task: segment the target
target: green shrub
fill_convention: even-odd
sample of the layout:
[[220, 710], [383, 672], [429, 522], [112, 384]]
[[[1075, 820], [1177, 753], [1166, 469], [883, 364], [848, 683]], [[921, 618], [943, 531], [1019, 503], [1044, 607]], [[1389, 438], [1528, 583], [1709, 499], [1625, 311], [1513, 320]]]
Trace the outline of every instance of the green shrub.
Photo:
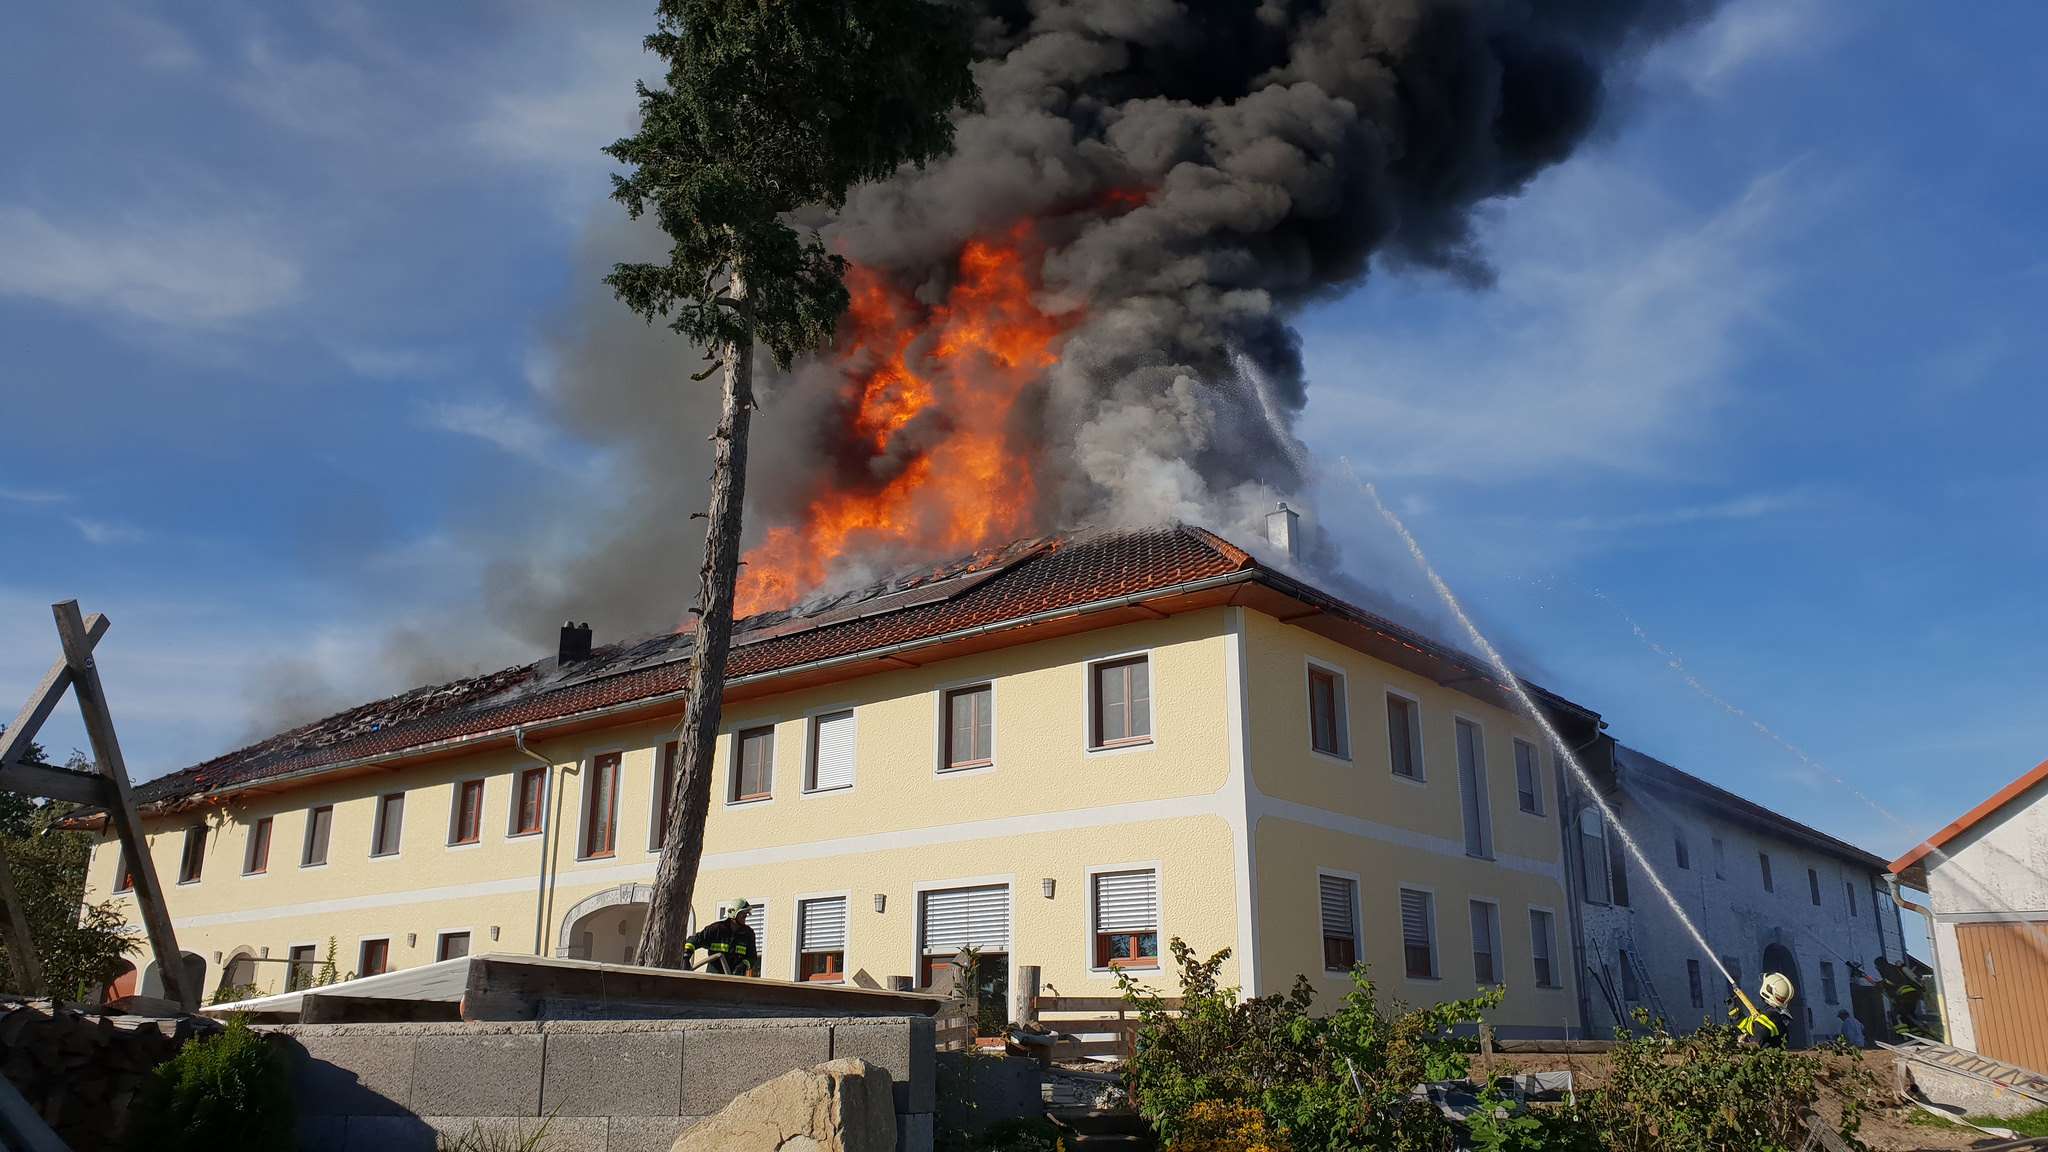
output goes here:
[[480, 1122], [472, 1122], [468, 1129], [455, 1133], [443, 1132], [436, 1139], [437, 1152], [545, 1152], [553, 1145], [549, 1132], [553, 1118], [551, 1114], [533, 1129], [486, 1127]]
[[295, 1121], [289, 1071], [284, 1057], [266, 1038], [250, 1030], [243, 1018], [235, 1017], [221, 1033], [192, 1040], [175, 1057], [159, 1066], [145, 1083], [130, 1128], [133, 1148], [155, 1152], [222, 1152], [226, 1149], [291, 1149], [295, 1142]]
[[1325, 1018], [1310, 1014], [1316, 992], [1300, 975], [1289, 993], [1240, 1000], [1237, 989], [1219, 986], [1216, 976], [1228, 950], [1201, 961], [1182, 940], [1170, 942], [1181, 985], [1182, 1008], [1178, 1016], [1165, 1011], [1159, 998], [1124, 979], [1124, 995], [1141, 1016], [1141, 1032], [1124, 1081], [1138, 1107], [1171, 1146], [1189, 1130], [1198, 1105], [1208, 1102], [1248, 1105], [1264, 1113], [1282, 1143], [1296, 1152], [1336, 1152], [1363, 1147], [1393, 1152], [1432, 1152], [1452, 1146], [1457, 1126], [1411, 1089], [1423, 1081], [1461, 1078], [1466, 1074], [1474, 1042], [1453, 1033], [1457, 1024], [1475, 1024], [1502, 999], [1498, 990], [1425, 1008], [1383, 1007], [1363, 965], [1352, 971], [1353, 986], [1335, 1012]]

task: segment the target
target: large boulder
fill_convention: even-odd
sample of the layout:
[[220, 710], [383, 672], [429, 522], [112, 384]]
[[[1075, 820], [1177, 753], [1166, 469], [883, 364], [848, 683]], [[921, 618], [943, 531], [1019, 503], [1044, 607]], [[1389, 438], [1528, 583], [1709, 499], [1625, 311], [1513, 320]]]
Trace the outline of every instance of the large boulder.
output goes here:
[[849, 1058], [791, 1071], [739, 1095], [720, 1112], [698, 1123], [675, 1141], [670, 1152], [895, 1152], [896, 1122], [890, 1073], [861, 1059]]

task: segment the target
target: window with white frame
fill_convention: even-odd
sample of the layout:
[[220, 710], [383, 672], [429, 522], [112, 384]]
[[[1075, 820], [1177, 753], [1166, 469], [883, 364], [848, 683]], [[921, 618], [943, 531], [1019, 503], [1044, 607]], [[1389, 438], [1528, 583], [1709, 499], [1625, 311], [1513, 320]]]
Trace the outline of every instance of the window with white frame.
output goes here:
[[1390, 691], [1386, 697], [1390, 767], [1393, 775], [1417, 781], [1425, 779], [1419, 703], [1413, 699]]
[[845, 954], [847, 934], [847, 901], [844, 896], [802, 900], [798, 906], [798, 926], [799, 948], [798, 980], [808, 982], [842, 982], [845, 978]]
[[464, 957], [469, 954], [470, 935], [468, 931], [442, 932], [437, 939], [436, 952], [436, 961], [442, 961]]
[[400, 850], [405, 796], [402, 792], [380, 796], [377, 800], [371, 855], [380, 857], [397, 854]]
[[185, 830], [178, 882], [182, 884], [196, 883], [201, 879], [205, 855], [208, 827], [204, 824], [190, 826]]
[[1679, 870], [1690, 870], [1691, 866], [1690, 861], [1689, 846], [1683, 832], [1675, 832], [1674, 837], [1674, 846], [1676, 865]]
[[944, 728], [941, 771], [958, 771], [989, 767], [993, 762], [992, 730], [993, 726], [993, 684], [980, 684], [950, 689], [942, 695]]
[[331, 805], [323, 805], [308, 809], [301, 867], [321, 866], [327, 863], [330, 841], [333, 809]]
[[1433, 895], [1425, 891], [1403, 888], [1400, 892], [1400, 911], [1406, 976], [1423, 979], [1435, 978], [1438, 974], [1436, 954]]
[[1821, 906], [1821, 889], [1816, 869], [1809, 868], [1807, 871], [1809, 880], [1810, 898], [1811, 904], [1816, 907]]
[[1307, 679], [1311, 745], [1313, 750], [1330, 756], [1348, 759], [1350, 755], [1345, 678], [1342, 673], [1330, 668], [1312, 664], [1308, 668]]
[[774, 752], [774, 729], [769, 725], [735, 731], [733, 738], [733, 762], [728, 800], [735, 803], [769, 798], [771, 794]]
[[1319, 874], [1319, 898], [1325, 971], [1349, 972], [1359, 961], [1358, 912], [1358, 890], [1356, 881], [1348, 877]]
[[619, 790], [622, 767], [622, 753], [610, 752], [593, 757], [590, 762], [589, 777], [584, 790], [583, 858], [609, 857], [615, 855]]
[[924, 891], [919, 898], [919, 982], [922, 987], [930, 987], [935, 972], [964, 950], [971, 949], [981, 954], [984, 965], [1005, 964], [1010, 946], [1010, 893], [1007, 885], [1001, 884]]
[[1471, 856], [1489, 859], [1492, 855], [1491, 827], [1484, 756], [1483, 733], [1476, 723], [1460, 718], [1454, 721], [1465, 838], [1465, 852]]
[[1820, 966], [1822, 990], [1824, 1003], [1830, 1006], [1838, 1005], [1838, 992], [1836, 982], [1836, 973], [1833, 963], [1829, 961], [1821, 961]]
[[1515, 758], [1518, 805], [1521, 811], [1540, 816], [1544, 814], [1543, 791], [1540, 769], [1540, 759], [1536, 745], [1528, 741], [1516, 738], [1513, 743]]
[[1469, 913], [1473, 950], [1474, 982], [1481, 987], [1504, 983], [1503, 968], [1500, 955], [1498, 906], [1491, 901], [1472, 900], [1469, 905]]
[[810, 752], [806, 790], [816, 792], [850, 788], [854, 781], [854, 714], [851, 709], [814, 716], [810, 724]]
[[1605, 904], [1610, 902], [1607, 847], [1603, 820], [1597, 809], [1589, 807], [1581, 810], [1578, 821], [1582, 886], [1586, 898], [1590, 903]]
[[1711, 844], [1715, 876], [1718, 879], [1725, 879], [1726, 873], [1726, 851], [1724, 841], [1719, 837], [1712, 837]]
[[1091, 878], [1094, 931], [1093, 965], [1097, 968], [1149, 968], [1158, 966], [1159, 897], [1157, 872], [1151, 869], [1097, 872]]
[[1771, 858], [1767, 853], [1759, 851], [1758, 855], [1760, 870], [1760, 875], [1763, 888], [1767, 893], [1775, 893]]
[[1848, 914], [1852, 918], [1857, 916], [1857, 903], [1855, 886], [1853, 881], [1844, 880]]
[[1530, 936], [1533, 973], [1538, 987], [1551, 988], [1558, 987], [1553, 959], [1554, 937], [1553, 915], [1547, 910], [1531, 908], [1529, 912]]
[[1145, 743], [1151, 739], [1151, 700], [1148, 657], [1140, 656], [1102, 662], [1091, 666], [1091, 747], [1100, 748]]

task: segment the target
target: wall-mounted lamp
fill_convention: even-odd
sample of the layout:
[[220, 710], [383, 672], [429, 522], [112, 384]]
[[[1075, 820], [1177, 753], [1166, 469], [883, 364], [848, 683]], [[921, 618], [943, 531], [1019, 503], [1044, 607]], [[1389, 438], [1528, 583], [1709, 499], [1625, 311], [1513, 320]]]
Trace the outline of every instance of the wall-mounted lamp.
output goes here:
[[219, 951], [215, 951], [213, 954], [213, 963], [217, 966], [221, 964], [223, 954]]
[[408, 948], [416, 946], [417, 940], [417, 933], [407, 933], [406, 942]]
[[1051, 899], [1055, 897], [1056, 882], [1054, 878], [1048, 877], [1041, 880], [1041, 887], [1044, 898]]
[[270, 948], [267, 946], [262, 946], [259, 950], [259, 956], [263, 959], [268, 959], [270, 954]]
[[874, 911], [879, 914], [885, 912], [886, 906], [886, 894], [881, 892], [877, 892], [873, 894], [873, 903]]
[[489, 936], [491, 940], [495, 941], [500, 938], [500, 927], [496, 925], [489, 926]]

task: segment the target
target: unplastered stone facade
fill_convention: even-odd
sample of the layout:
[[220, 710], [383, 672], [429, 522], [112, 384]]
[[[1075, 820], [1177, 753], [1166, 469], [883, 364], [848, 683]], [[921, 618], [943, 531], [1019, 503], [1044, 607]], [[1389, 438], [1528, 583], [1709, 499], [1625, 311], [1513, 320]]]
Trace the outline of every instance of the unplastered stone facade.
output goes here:
[[561, 1020], [534, 1022], [289, 1025], [276, 1028], [292, 1045], [303, 1149], [325, 1152], [432, 1152], [437, 1135], [483, 1131], [528, 1134], [546, 1123], [550, 1147], [560, 1152], [667, 1152], [676, 1139], [747, 1091], [794, 1070], [855, 1057], [888, 1076], [898, 1149], [930, 1149], [935, 1080], [932, 1023], [927, 1018], [890, 1017], [853, 1019]]

